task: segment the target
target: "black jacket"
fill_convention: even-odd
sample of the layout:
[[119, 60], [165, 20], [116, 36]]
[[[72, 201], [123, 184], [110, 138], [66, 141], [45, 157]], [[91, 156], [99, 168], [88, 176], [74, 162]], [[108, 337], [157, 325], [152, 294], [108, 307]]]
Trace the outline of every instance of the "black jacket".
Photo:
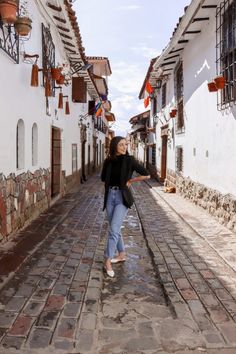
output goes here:
[[[129, 179], [131, 179], [133, 172], [135, 171], [141, 175], [147, 176], [149, 174], [145, 168], [136, 161], [134, 157], [129, 155], [125, 155], [121, 166], [121, 187], [123, 198], [123, 202], [126, 207], [131, 208], [132, 205], [134, 201], [130, 188], [128, 188], [126, 184]], [[106, 207], [107, 199], [108, 195], [110, 182], [111, 170], [112, 163], [107, 158], [104, 162], [102, 171], [101, 176], [101, 180], [106, 183], [105, 184], [105, 189], [104, 202], [103, 211]]]

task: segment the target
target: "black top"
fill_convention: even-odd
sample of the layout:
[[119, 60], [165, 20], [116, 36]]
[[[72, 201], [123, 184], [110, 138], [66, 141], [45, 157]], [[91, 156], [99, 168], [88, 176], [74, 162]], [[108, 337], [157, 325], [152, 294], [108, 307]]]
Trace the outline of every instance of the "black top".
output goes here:
[[124, 157], [124, 155], [118, 155], [113, 161], [112, 159], [111, 166], [111, 172], [110, 181], [109, 185], [112, 186], [117, 186], [121, 187], [121, 183], [120, 179], [121, 175], [121, 168]]
[[[131, 178], [134, 171], [135, 171], [141, 175], [145, 176], [149, 175], [148, 171], [140, 164], [138, 162], [133, 156], [127, 155], [122, 155], [120, 164], [120, 173], [118, 174], [120, 177], [116, 183], [119, 181], [123, 199], [123, 204], [130, 209], [134, 201], [131, 190], [127, 185], [127, 181]], [[112, 160], [106, 159], [104, 162], [101, 175], [101, 179], [105, 184], [105, 190], [103, 210], [105, 209], [109, 192], [109, 188], [114, 182], [111, 185], [111, 180]], [[117, 163], [118, 165], [118, 160]]]

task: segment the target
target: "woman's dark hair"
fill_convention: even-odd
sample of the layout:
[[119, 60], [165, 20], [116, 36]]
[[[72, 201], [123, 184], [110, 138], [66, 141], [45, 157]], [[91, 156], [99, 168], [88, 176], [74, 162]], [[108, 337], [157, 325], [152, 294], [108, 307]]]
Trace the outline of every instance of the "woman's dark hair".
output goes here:
[[[110, 142], [109, 149], [108, 159], [114, 160], [116, 158], [117, 154], [117, 146], [120, 141], [124, 139], [125, 141], [125, 138], [121, 136], [116, 136], [112, 138]], [[127, 150], [126, 155], [128, 155], [128, 151]]]

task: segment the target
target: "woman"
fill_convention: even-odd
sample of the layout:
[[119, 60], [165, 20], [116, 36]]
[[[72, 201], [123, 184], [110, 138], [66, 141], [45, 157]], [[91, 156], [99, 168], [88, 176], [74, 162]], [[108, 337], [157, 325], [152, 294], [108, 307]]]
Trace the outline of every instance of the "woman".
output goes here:
[[[134, 201], [129, 187], [130, 187], [132, 183], [149, 179], [150, 176], [144, 167], [137, 162], [134, 157], [129, 155], [127, 151], [127, 144], [126, 139], [120, 136], [117, 136], [112, 139], [110, 143], [109, 154], [104, 163], [101, 176], [102, 181], [105, 182], [105, 188], [104, 205], [103, 210], [106, 209], [109, 223], [109, 230], [107, 246], [105, 254], [105, 258], [104, 269], [108, 276], [114, 277], [114, 272], [112, 268], [112, 263], [116, 263], [125, 261], [125, 249], [123, 239], [121, 233], [121, 227], [128, 210], [132, 205]], [[131, 178], [134, 170], [142, 176]], [[114, 255], [117, 248], [118, 256], [114, 259]]]

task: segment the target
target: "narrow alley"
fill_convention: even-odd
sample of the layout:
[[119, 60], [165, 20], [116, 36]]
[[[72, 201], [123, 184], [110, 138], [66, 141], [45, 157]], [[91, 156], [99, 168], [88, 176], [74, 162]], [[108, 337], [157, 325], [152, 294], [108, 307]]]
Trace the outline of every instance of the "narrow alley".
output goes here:
[[[102, 269], [103, 255], [108, 225], [105, 215], [102, 211], [103, 186], [96, 175], [85, 182], [84, 187], [67, 195], [8, 242], [1, 246], [0, 272], [1, 277], [0, 334], [1, 342], [0, 353], [85, 353], [92, 354], [183, 353], [199, 353], [197, 352], [232, 354], [236, 352], [236, 278], [234, 264], [236, 236], [198, 208], [174, 194], [165, 194], [162, 187], [155, 182], [137, 184], [134, 189], [136, 205], [129, 211], [124, 224], [123, 233], [127, 249], [127, 259], [125, 263], [114, 265], [116, 275], [115, 279], [106, 278]], [[5, 259], [9, 260], [7, 269]]]

